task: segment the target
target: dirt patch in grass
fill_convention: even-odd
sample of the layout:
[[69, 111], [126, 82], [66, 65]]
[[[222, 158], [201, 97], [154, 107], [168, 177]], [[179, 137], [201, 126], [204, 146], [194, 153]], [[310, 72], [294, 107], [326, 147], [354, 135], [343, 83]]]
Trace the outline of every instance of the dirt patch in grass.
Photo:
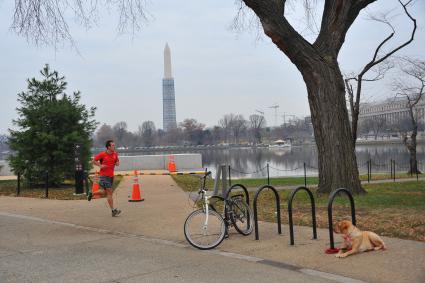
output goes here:
[[[362, 230], [368, 231], [372, 231], [380, 235], [391, 237], [421, 241], [425, 242], [425, 216], [424, 212], [413, 209], [396, 209], [380, 208], [376, 209], [364, 208], [356, 209], [356, 215], [357, 227]], [[308, 226], [312, 226], [311, 207], [303, 206], [305, 207], [298, 207], [293, 209], [293, 219], [294, 225]], [[344, 219], [351, 220], [351, 212], [349, 207], [337, 206], [333, 208], [333, 219], [334, 223]], [[323, 207], [316, 208], [316, 220], [318, 228], [328, 228], [328, 219], [327, 208]], [[268, 211], [259, 217], [266, 221], [276, 221], [274, 215], [274, 210], [268, 209]], [[282, 217], [282, 223], [288, 224], [288, 220], [287, 206], [281, 211]]]
[[[69, 182], [67, 182], [58, 188], [56, 187], [49, 188], [48, 193], [48, 199], [67, 200], [79, 200], [86, 199], [86, 195], [74, 195], [75, 191], [75, 188], [73, 184]], [[16, 197], [17, 180], [8, 180], [6, 181], [0, 181], [0, 196], [9, 196]], [[19, 197], [45, 198], [45, 189], [40, 187], [31, 189], [22, 187], [20, 192]], [[118, 186], [123, 177], [121, 176], [115, 176], [113, 184], [113, 191]]]
[[[87, 198], [85, 194], [81, 195], [74, 195], [76, 189], [72, 188], [49, 188], [48, 195], [48, 199], [71, 200], [79, 200]], [[19, 197], [44, 198], [45, 198], [45, 190], [41, 189], [25, 189], [20, 193]], [[6, 190], [0, 189], [0, 195], [5, 196], [12, 196], [12, 197], [16, 196], [16, 188], [12, 191]]]

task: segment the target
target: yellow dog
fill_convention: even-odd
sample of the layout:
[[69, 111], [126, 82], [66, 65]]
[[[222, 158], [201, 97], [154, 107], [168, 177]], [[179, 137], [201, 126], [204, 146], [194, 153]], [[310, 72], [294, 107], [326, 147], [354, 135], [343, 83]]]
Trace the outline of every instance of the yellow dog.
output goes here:
[[[338, 234], [343, 234], [344, 242], [339, 251], [336, 257], [340, 258], [344, 258], [350, 255], [362, 252], [373, 250], [386, 250], [385, 244], [383, 241], [376, 233], [368, 231], [361, 231], [348, 220], [344, 220], [339, 222], [338, 222], [334, 230], [334, 232]], [[344, 252], [343, 253], [343, 249], [348, 251]]]

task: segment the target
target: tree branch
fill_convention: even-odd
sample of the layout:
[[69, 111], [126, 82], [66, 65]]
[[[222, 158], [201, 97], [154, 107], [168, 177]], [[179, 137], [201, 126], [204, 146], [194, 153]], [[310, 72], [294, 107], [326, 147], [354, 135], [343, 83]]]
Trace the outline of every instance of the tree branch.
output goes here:
[[[131, 30], [133, 34], [141, 28], [141, 24], [147, 20], [146, 12], [144, 8], [146, 4], [144, 0], [94, 0], [90, 1], [76, 0], [15, 0], [15, 6], [11, 28], [16, 33], [24, 37], [29, 41], [33, 41], [37, 45], [52, 45], [56, 47], [56, 44], [68, 41], [75, 47], [75, 44], [68, 25], [66, 16], [69, 16], [69, 11], [72, 11], [75, 19], [80, 20], [86, 28], [90, 27], [91, 23], [95, 21], [95, 14], [99, 6], [112, 5], [118, 7], [119, 17], [118, 28], [119, 32], [124, 32]], [[102, 5], [97, 5], [100, 1]]]
[[362, 74], [366, 73], [369, 69], [378, 64], [382, 62], [395, 53], [412, 42], [414, 40], [414, 36], [417, 28], [416, 19], [413, 18], [410, 14], [407, 9], [407, 4], [408, 6], [410, 2], [411, 4], [411, 0], [404, 4], [399, 0], [398, 0], [406, 14], [410, 19], [413, 23], [413, 29], [410, 38], [405, 42], [392, 50], [382, 57], [380, 59], [376, 60], [377, 54], [379, 50], [394, 34], [394, 32], [382, 42], [381, 43], [376, 50], [375, 54], [372, 60], [369, 62], [361, 73]]
[[[411, 0], [405, 4], [398, 0], [407, 16], [408, 16], [413, 23], [413, 27], [410, 39], [390, 51], [381, 58], [377, 59], [379, 52], [384, 45], [394, 36], [395, 32], [394, 28], [388, 20], [384, 19], [372, 18], [376, 21], [382, 22], [388, 25], [391, 29], [392, 33], [385, 38], [376, 48], [372, 59], [366, 64], [355, 80], [357, 83], [356, 92], [356, 96], [352, 112], [352, 123], [353, 139], [355, 144], [357, 137], [357, 124], [359, 112], [361, 91], [362, 89], [362, 81], [372, 81], [377, 80], [382, 78], [387, 70], [393, 66], [387, 66], [380, 70], [379, 71], [377, 76], [373, 79], [363, 79], [363, 76], [370, 70], [384, 61], [392, 55], [401, 49], [409, 44], [413, 41], [416, 30], [416, 20], [410, 14], [407, 9], [407, 7], [411, 2]], [[351, 95], [349, 89], [347, 89], [349, 95]]]
[[362, 9], [377, 0], [346, 0], [342, 1], [334, 0], [326, 0], [323, 12], [320, 32], [314, 44], [320, 51], [327, 53], [331, 51], [335, 54], [327, 54], [327, 56], [331, 56], [335, 58], [335, 60], [344, 41], [348, 30]]
[[[284, 14], [286, 1], [276, 0], [242, 0], [248, 7], [252, 9], [259, 18], [265, 33], [280, 50], [299, 68], [302, 66], [309, 70], [309, 60], [321, 60], [321, 59], [316, 49], [297, 32], [287, 20]], [[299, 56], [300, 53], [310, 55], [308, 56]]]

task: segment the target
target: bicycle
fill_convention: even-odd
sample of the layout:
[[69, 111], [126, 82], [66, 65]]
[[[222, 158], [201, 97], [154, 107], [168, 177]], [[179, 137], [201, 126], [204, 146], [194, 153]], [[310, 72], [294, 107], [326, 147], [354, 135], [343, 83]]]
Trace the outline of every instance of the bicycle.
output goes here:
[[244, 200], [242, 195], [225, 196], [226, 198], [219, 196], [206, 196], [206, 191], [205, 186], [207, 176], [212, 173], [207, 171], [201, 179], [203, 179], [203, 183], [198, 192], [202, 201], [202, 207], [188, 215], [184, 225], [184, 232], [186, 240], [193, 246], [199, 249], [204, 250], [212, 249], [218, 246], [228, 235], [229, 227], [233, 226], [241, 234], [246, 236], [252, 233], [254, 220], [252, 210]]

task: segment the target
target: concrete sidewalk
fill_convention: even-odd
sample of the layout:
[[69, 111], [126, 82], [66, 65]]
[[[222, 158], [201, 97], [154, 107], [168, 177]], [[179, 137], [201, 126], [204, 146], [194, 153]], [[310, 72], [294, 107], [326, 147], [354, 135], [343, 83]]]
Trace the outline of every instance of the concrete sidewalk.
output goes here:
[[[132, 177], [125, 177], [114, 195], [116, 206], [123, 211], [119, 217], [113, 218], [106, 203], [106, 199], [101, 199], [90, 201], [67, 201], [23, 198], [5, 197], [0, 197], [0, 213], [6, 213], [30, 216], [104, 230], [113, 233], [125, 233], [169, 241], [187, 246], [183, 232], [183, 225], [187, 216], [194, 208], [193, 203], [185, 192], [178, 187], [170, 176], [141, 176], [142, 195], [146, 201], [137, 203], [128, 202], [131, 193]], [[339, 259], [332, 255], [327, 255], [323, 252], [329, 245], [329, 237], [327, 229], [318, 229], [318, 240], [312, 240], [312, 229], [307, 227], [295, 227], [295, 246], [289, 246], [289, 230], [287, 225], [283, 225], [283, 234], [278, 236], [276, 224], [270, 223], [259, 223], [259, 229], [260, 241], [255, 241], [254, 234], [244, 237], [231, 230], [231, 236], [216, 249], [221, 251], [265, 260], [273, 265], [294, 268], [308, 269], [330, 273], [370, 282], [425, 282], [425, 243], [384, 237], [389, 250], [364, 253], [343, 259]], [[336, 244], [339, 244], [339, 237], [335, 235]], [[288, 217], [283, 211], [282, 217]]]

